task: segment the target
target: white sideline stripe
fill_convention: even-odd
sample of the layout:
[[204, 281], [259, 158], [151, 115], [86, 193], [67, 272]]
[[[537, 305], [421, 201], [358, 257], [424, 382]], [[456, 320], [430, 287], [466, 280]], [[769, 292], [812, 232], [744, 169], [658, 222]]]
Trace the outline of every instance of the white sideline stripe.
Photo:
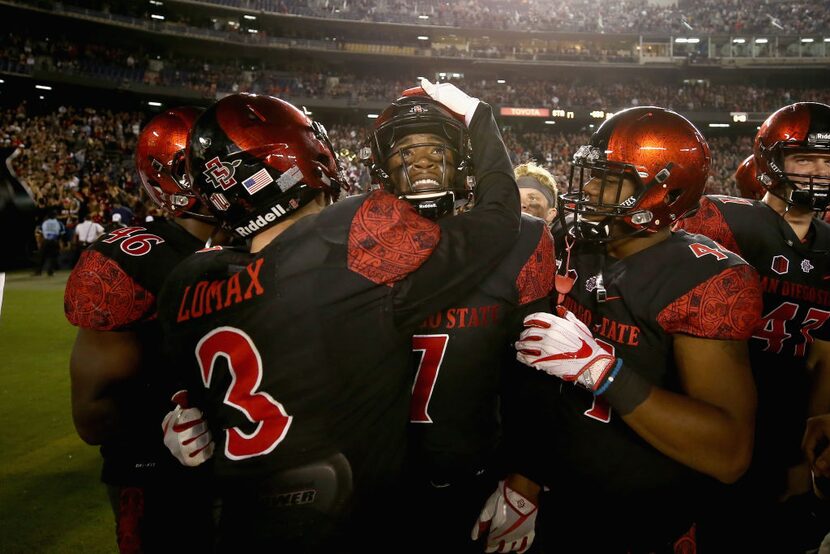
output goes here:
[[2, 311], [2, 304], [3, 296], [5, 281], [5, 274], [4, 272], [0, 272], [0, 314]]

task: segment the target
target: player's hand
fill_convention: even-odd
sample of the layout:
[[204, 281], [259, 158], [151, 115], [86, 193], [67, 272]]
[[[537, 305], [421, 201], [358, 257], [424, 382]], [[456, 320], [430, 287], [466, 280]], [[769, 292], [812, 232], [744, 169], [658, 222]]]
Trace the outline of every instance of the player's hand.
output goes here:
[[524, 552], [531, 546], [535, 536], [535, 523], [538, 510], [536, 504], [511, 488], [502, 480], [493, 494], [488, 498], [472, 531], [472, 540], [478, 540], [480, 536], [486, 536], [486, 545], [485, 552]]
[[803, 437], [802, 446], [805, 456], [811, 470], [816, 477], [830, 478], [830, 414], [823, 415], [812, 417], [807, 420], [805, 433]]
[[179, 391], [173, 396], [172, 401], [177, 403], [175, 409], [168, 413], [163, 420], [164, 443], [176, 459], [185, 466], [195, 467], [203, 463], [212, 457], [215, 447], [212, 437], [202, 413], [198, 408], [188, 408], [187, 391]]
[[515, 345], [518, 360], [527, 365], [570, 382], [575, 381], [591, 391], [596, 391], [617, 362], [616, 358], [601, 347], [586, 326], [571, 312], [560, 306], [556, 308], [559, 316], [541, 312], [528, 315], [524, 321], [525, 328]]
[[468, 126], [479, 103], [479, 99], [470, 96], [451, 83], [432, 83], [428, 80], [424, 78], [420, 78], [420, 84], [424, 91], [434, 100], [440, 103], [450, 110], [465, 117], [466, 123]]

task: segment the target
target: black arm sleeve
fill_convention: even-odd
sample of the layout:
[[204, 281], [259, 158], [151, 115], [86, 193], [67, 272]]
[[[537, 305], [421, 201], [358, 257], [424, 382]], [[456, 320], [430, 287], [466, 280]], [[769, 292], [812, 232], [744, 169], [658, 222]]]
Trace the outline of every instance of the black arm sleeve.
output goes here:
[[416, 271], [395, 285], [394, 296], [395, 320], [400, 327], [415, 326], [425, 317], [443, 307], [453, 299], [472, 289], [491, 267], [495, 265], [513, 246], [520, 229], [520, 201], [511, 163], [489, 105], [480, 103], [469, 126], [476, 183], [476, 204], [468, 213], [443, 218], [438, 223], [441, 229], [441, 238], [430, 258]]

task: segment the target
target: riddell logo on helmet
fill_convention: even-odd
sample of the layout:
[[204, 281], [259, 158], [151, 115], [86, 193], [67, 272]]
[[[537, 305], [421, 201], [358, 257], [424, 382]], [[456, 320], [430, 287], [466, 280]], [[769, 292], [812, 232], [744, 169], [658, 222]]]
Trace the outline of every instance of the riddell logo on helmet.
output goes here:
[[242, 237], [246, 237], [270, 225], [288, 213], [281, 205], [276, 205], [271, 207], [270, 211], [264, 214], [257, 216], [257, 218], [249, 220], [248, 224], [243, 226], [235, 227], [235, 232]]

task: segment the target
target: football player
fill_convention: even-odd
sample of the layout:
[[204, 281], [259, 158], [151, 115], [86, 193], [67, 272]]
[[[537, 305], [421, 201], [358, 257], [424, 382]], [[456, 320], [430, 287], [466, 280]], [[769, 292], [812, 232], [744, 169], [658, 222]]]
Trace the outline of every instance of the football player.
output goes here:
[[557, 197], [558, 193], [554, 177], [545, 169], [533, 163], [518, 164], [514, 169], [522, 201], [522, 212], [543, 219], [548, 225], [552, 224], [557, 212]]
[[537, 531], [545, 552], [659, 552], [694, 547], [694, 523], [713, 483], [738, 480], [749, 464], [752, 447], [755, 399], [746, 342], [757, 324], [761, 309], [760, 286], [756, 272], [738, 257], [706, 237], [671, 231], [671, 224], [696, 205], [706, 184], [710, 161], [709, 147], [699, 132], [685, 117], [658, 107], [639, 107], [622, 111], [607, 120], [574, 155], [568, 195], [564, 195], [560, 206], [575, 217], [569, 251], [562, 254], [562, 281], [556, 285], [564, 300], [554, 313], [531, 314], [516, 346], [518, 359], [539, 371], [525, 370], [507, 395], [505, 411], [513, 466], [520, 471], [501, 483], [481, 514], [479, 528], [501, 538], [500, 551], [526, 549], [542, 484], [551, 490], [542, 494]]
[[[810, 482], [800, 447], [807, 417], [830, 412], [830, 231], [830, 226], [819, 217], [830, 206], [830, 105], [802, 102], [785, 106], [769, 116], [756, 135], [753, 154], [758, 181], [766, 191], [761, 201], [713, 195], [702, 198], [700, 212], [679, 222], [676, 227], [709, 236], [753, 265], [761, 275], [764, 298], [764, 318], [750, 341], [751, 362], [759, 397], [756, 440], [752, 466], [736, 492], [740, 492], [725, 511], [740, 510], [767, 532], [758, 538], [766, 548], [785, 552], [801, 546], [773, 542], [799, 538], [781, 524], [779, 498], [808, 490]], [[722, 534], [747, 546], [747, 535], [724, 513]]]
[[[508, 254], [471, 292], [456, 299], [448, 306], [424, 319], [413, 337], [412, 346], [416, 361], [409, 418], [410, 428], [405, 521], [412, 526], [396, 549], [400, 551], [481, 552], [482, 546], [471, 541], [468, 530], [476, 520], [480, 508], [499, 479], [497, 455], [501, 434], [499, 399], [502, 366], [516, 363], [510, 344], [522, 329], [522, 319], [529, 313], [550, 308], [548, 296], [552, 288], [555, 264], [552, 239], [545, 220], [523, 214], [519, 238]], [[477, 179], [483, 178], [481, 167], [471, 164], [473, 156], [464, 122], [426, 95], [422, 88], [409, 89], [381, 114], [368, 141], [367, 163], [377, 184], [413, 205], [422, 215], [440, 222], [467, 209], [472, 197], [467, 177], [473, 167]], [[530, 192], [538, 196], [536, 204], [555, 205], [555, 191], [539, 181], [551, 177], [543, 169], [527, 164], [516, 171], [523, 210]], [[547, 207], [540, 215], [550, 215]]]
[[[78, 330], [70, 361], [73, 419], [78, 433], [85, 442], [100, 446], [103, 459], [102, 481], [107, 485], [116, 520], [117, 539], [120, 552], [159, 552], [178, 548], [193, 549], [209, 546], [210, 512], [206, 502], [191, 510], [180, 513], [178, 500], [190, 494], [195, 506], [203, 488], [201, 472], [187, 471], [168, 454], [159, 438], [158, 421], [170, 409], [168, 389], [173, 370], [160, 353], [161, 332], [156, 319], [158, 294], [168, 273], [181, 260], [203, 246], [215, 228], [209, 217], [203, 214], [185, 176], [183, 164], [187, 133], [200, 110], [185, 106], [160, 113], [145, 126], [138, 139], [135, 162], [144, 190], [157, 206], [166, 210], [173, 218], [140, 226], [123, 227], [99, 238], [84, 251], [69, 278], [65, 290], [65, 315]], [[190, 523], [204, 528], [205, 541], [183, 537], [177, 527]]]
[[[411, 335], [425, 318], [472, 288], [514, 244], [520, 228], [519, 197], [508, 156], [489, 107], [450, 85], [424, 85], [433, 100], [429, 109], [453, 112], [465, 123], [447, 132], [459, 139], [469, 135], [476, 174], [477, 205], [460, 216], [431, 221], [420, 216], [410, 203], [384, 190], [347, 198], [323, 209], [342, 186], [342, 175], [324, 128], [289, 103], [272, 97], [236, 93], [219, 101], [198, 118], [191, 133], [187, 160], [194, 187], [229, 231], [249, 241], [249, 249], [223, 249], [195, 254], [174, 272], [164, 287], [160, 317], [171, 353], [189, 383], [190, 401], [204, 412], [216, 444], [212, 464], [221, 503], [219, 550], [285, 549], [292, 551], [388, 551], [399, 521], [398, 490], [404, 458], [411, 389]], [[408, 192], [431, 191], [454, 178], [451, 166], [462, 163], [448, 148], [421, 142], [424, 137], [393, 137], [397, 162], [418, 172], [391, 169]], [[437, 211], [457, 201], [437, 195], [420, 208]]]
[[740, 164], [735, 173], [734, 177], [741, 197], [758, 200], [762, 198], [766, 192], [758, 178], [755, 164], [754, 155], [750, 155]]

